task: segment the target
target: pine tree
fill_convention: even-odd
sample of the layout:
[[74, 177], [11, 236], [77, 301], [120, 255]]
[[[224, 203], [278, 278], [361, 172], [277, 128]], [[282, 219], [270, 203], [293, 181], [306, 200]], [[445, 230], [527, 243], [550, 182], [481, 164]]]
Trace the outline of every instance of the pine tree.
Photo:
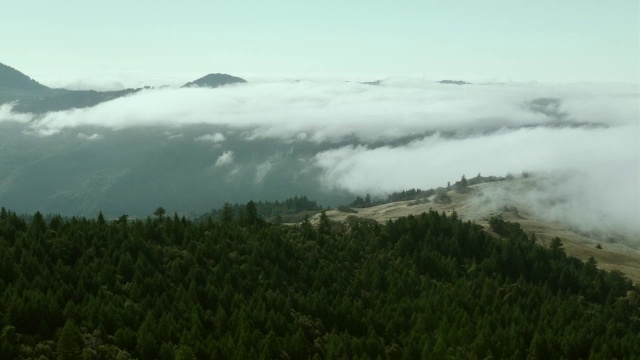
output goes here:
[[81, 360], [81, 348], [83, 341], [79, 330], [76, 324], [72, 319], [68, 319], [63, 328], [57, 343], [57, 360]]
[[191, 348], [185, 345], [181, 345], [176, 351], [175, 356], [175, 360], [195, 360], [197, 359]]
[[256, 206], [254, 202], [253, 201], [249, 201], [246, 205], [246, 220], [248, 225], [252, 225], [256, 223], [258, 220], [258, 215]]
[[17, 340], [17, 336], [15, 327], [8, 325], [2, 329], [0, 336], [0, 358], [5, 359], [10, 359], [17, 358], [19, 351]]
[[234, 212], [232, 207], [229, 203], [225, 202], [221, 214], [220, 219], [223, 223], [228, 224], [232, 222], [234, 217]]

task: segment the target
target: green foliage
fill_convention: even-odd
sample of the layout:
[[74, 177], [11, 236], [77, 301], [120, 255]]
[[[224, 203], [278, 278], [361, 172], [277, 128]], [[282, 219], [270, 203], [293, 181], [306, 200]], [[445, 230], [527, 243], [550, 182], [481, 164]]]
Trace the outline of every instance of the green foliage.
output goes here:
[[[323, 210], [322, 206], [318, 205], [316, 201], [308, 199], [306, 196], [295, 196], [282, 201], [265, 201], [251, 202], [255, 208], [255, 212], [258, 218], [266, 219], [267, 221], [279, 223], [286, 222], [299, 222], [303, 220], [305, 216], [311, 216]], [[247, 205], [225, 203], [221, 209], [213, 210], [207, 215], [221, 220], [226, 223], [232, 221], [233, 219], [242, 217]]]
[[442, 191], [437, 193], [433, 200], [435, 203], [442, 204], [450, 204], [452, 201], [445, 191]]
[[[415, 200], [422, 200], [438, 194], [435, 202], [447, 203], [451, 200], [445, 195], [440, 195], [452, 188], [451, 184], [449, 183], [446, 189], [441, 187], [436, 189], [420, 190], [422, 189], [411, 189], [392, 193], [387, 196], [386, 200], [371, 200], [368, 194], [364, 199], [358, 196], [349, 206], [358, 208], [374, 206], [393, 202]], [[464, 192], [468, 191], [468, 187], [474, 185], [487, 182], [492, 182], [506, 180], [508, 177], [498, 177], [494, 176], [484, 177], [479, 174], [472, 179], [468, 179], [463, 175], [460, 181], [456, 182], [452, 187], [459, 192]], [[414, 201], [414, 205], [420, 203]]]
[[385, 203], [384, 202], [379, 200], [372, 200], [370, 194], [365, 194], [367, 195], [363, 198], [362, 198], [358, 195], [355, 200], [350, 204], [349, 205], [350, 207], [361, 208], [365, 208], [381, 204]]
[[427, 198], [436, 194], [436, 190], [432, 189], [427, 190], [415, 189], [412, 189], [399, 192], [395, 192], [387, 196], [387, 202], [393, 202], [411, 200], [418, 200], [422, 199]]
[[494, 219], [504, 239], [494, 239], [476, 225], [436, 212], [402, 218], [382, 224], [350, 216], [344, 224], [332, 222], [323, 214], [316, 228], [306, 221], [298, 225], [278, 225], [260, 221], [258, 202], [255, 213], [248, 203], [238, 220], [222, 221], [210, 217], [193, 221], [175, 216], [107, 221], [96, 219], [52, 217], [48, 222], [38, 213], [26, 222], [10, 211], [0, 211], [0, 256], [3, 260], [0, 305], [0, 358], [21, 358], [184, 359], [207, 358], [241, 359], [372, 358], [388, 359], [443, 358], [483, 359], [488, 358], [623, 358], [640, 353], [640, 297], [637, 289], [621, 273], [600, 271], [594, 259], [584, 262], [565, 255], [560, 241], [545, 249], [527, 237], [518, 225]]
[[16, 334], [16, 330], [14, 326], [6, 325], [2, 330], [0, 334], [0, 358], [4, 359], [8, 359], [17, 358], [19, 352], [18, 345], [18, 339]]
[[73, 320], [69, 319], [66, 322], [61, 332], [57, 345], [56, 351], [58, 360], [81, 360], [81, 347], [83, 343], [80, 331]]
[[357, 210], [353, 209], [352, 208], [348, 206], [341, 205], [336, 208], [337, 212], [338, 211], [346, 213], [357, 213]]
[[160, 219], [162, 219], [166, 214], [166, 210], [162, 207], [158, 207], [154, 212], [154, 215]]
[[564, 248], [562, 241], [557, 237], [554, 237], [551, 241], [549, 248], [551, 252], [554, 257], [561, 257], [565, 255]]
[[191, 348], [188, 347], [183, 345], [178, 348], [175, 355], [175, 360], [197, 360], [197, 359]]
[[228, 224], [232, 222], [234, 218], [234, 210], [230, 204], [226, 202], [220, 212], [220, 219], [223, 223]]
[[504, 221], [501, 217], [491, 217], [489, 220], [490, 229], [500, 236], [508, 237], [517, 236], [523, 232], [522, 227], [517, 223], [513, 223]]

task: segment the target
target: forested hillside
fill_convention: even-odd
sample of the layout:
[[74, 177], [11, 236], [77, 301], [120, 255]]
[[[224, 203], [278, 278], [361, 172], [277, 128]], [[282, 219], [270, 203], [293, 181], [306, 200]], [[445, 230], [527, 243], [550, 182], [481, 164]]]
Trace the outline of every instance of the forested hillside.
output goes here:
[[433, 212], [382, 223], [351, 218], [344, 223], [332, 223], [323, 215], [316, 227], [307, 222], [295, 226], [271, 224], [260, 219], [253, 203], [241, 215], [195, 221], [157, 211], [154, 218], [132, 220], [124, 216], [112, 222], [99, 215], [96, 219], [52, 217], [46, 220], [39, 212], [27, 221], [4, 208], [0, 213], [0, 359], [68, 359], [89, 358], [112, 359], [307, 359], [381, 359], [456, 358], [473, 359], [636, 358], [640, 352], [640, 300], [638, 290], [620, 273], [599, 271], [594, 260], [586, 263], [565, 255], [560, 239], [548, 250], [538, 245], [517, 227], [496, 222], [505, 239], [494, 239], [474, 224]]
[[[281, 202], [277, 200], [273, 201], [263, 201], [251, 202], [251, 206], [255, 206], [256, 211], [258, 216], [271, 222], [280, 223], [288, 223], [301, 222], [306, 218], [316, 214], [323, 210], [323, 207], [314, 200], [310, 200], [305, 196], [293, 196]], [[221, 209], [214, 209], [204, 217], [210, 216], [214, 218], [225, 219], [236, 216], [241, 218], [246, 212], [246, 206], [241, 204], [232, 204], [226, 203]]]

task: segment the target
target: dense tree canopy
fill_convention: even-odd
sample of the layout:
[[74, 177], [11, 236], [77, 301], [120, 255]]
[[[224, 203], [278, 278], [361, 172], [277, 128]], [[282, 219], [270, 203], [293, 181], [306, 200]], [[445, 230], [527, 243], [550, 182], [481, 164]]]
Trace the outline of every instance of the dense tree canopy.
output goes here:
[[345, 223], [333, 223], [324, 215], [317, 227], [306, 221], [294, 226], [273, 224], [256, 217], [260, 207], [254, 203], [244, 210], [246, 215], [194, 220], [164, 214], [145, 219], [122, 218], [117, 220], [33, 216], [26, 220], [3, 208], [0, 217], [0, 359], [98, 358], [103, 359], [252, 359], [256, 358], [323, 359], [512, 358], [516, 359], [579, 358], [605, 359], [632, 358], [640, 353], [640, 298], [635, 287], [621, 273], [600, 271], [594, 259], [586, 263], [566, 255], [561, 245], [546, 250], [515, 226], [496, 223], [505, 229], [505, 239], [494, 239], [476, 225], [434, 212], [402, 218], [382, 224], [350, 217]]
[[[323, 207], [314, 200], [310, 200], [305, 196], [294, 196], [282, 201], [265, 201], [251, 202], [250, 208], [254, 207], [256, 215], [262, 218], [276, 223], [283, 222], [301, 222], [307, 216], [313, 215], [323, 210]], [[244, 216], [248, 210], [253, 213], [253, 209], [248, 209], [246, 205], [225, 203], [221, 209], [214, 209], [204, 217], [210, 216], [221, 220], [227, 222], [236, 216]]]

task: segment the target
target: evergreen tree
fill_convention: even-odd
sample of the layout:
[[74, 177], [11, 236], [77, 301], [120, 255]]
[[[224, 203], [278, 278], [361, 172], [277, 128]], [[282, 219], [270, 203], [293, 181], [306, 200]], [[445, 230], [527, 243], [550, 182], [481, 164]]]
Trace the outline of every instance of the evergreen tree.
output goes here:
[[18, 341], [15, 327], [8, 325], [2, 329], [2, 331], [0, 334], [0, 358], [5, 359], [14, 359], [18, 357], [19, 349], [18, 345]]
[[72, 319], [68, 319], [61, 331], [57, 344], [57, 360], [81, 360], [81, 347], [83, 343], [82, 337], [76, 323]]
[[241, 223], [242, 225], [247, 226], [258, 224], [260, 220], [258, 214], [257, 210], [256, 205], [253, 201], [249, 201], [246, 205], [244, 211], [242, 212]]
[[166, 210], [162, 207], [158, 207], [154, 212], [154, 215], [159, 219], [157, 220], [162, 220], [166, 214]]
[[183, 345], [182, 345], [176, 350], [175, 355], [175, 360], [197, 360], [197, 359], [190, 347]]
[[223, 223], [228, 224], [232, 222], [234, 217], [234, 212], [232, 207], [229, 203], [225, 202], [221, 213], [220, 219]]
[[0, 226], [0, 325], [0, 358], [100, 358], [104, 359], [243, 358], [386, 358], [413, 359], [422, 357], [489, 358], [555, 357], [560, 358], [624, 358], [639, 352], [640, 291], [621, 272], [600, 270], [594, 258], [584, 262], [565, 254], [559, 238], [546, 248], [527, 236], [518, 224], [492, 218], [492, 228], [501, 229], [503, 239], [494, 238], [479, 225], [461, 221], [458, 216], [433, 212], [400, 218], [383, 223], [350, 217], [344, 226], [321, 214], [317, 226], [307, 220], [296, 226], [264, 225], [240, 226], [240, 222], [192, 221], [183, 217], [166, 217], [162, 227], [150, 219], [130, 219], [126, 224], [74, 218], [52, 217], [44, 233], [38, 220], [26, 222], [8, 210]]

